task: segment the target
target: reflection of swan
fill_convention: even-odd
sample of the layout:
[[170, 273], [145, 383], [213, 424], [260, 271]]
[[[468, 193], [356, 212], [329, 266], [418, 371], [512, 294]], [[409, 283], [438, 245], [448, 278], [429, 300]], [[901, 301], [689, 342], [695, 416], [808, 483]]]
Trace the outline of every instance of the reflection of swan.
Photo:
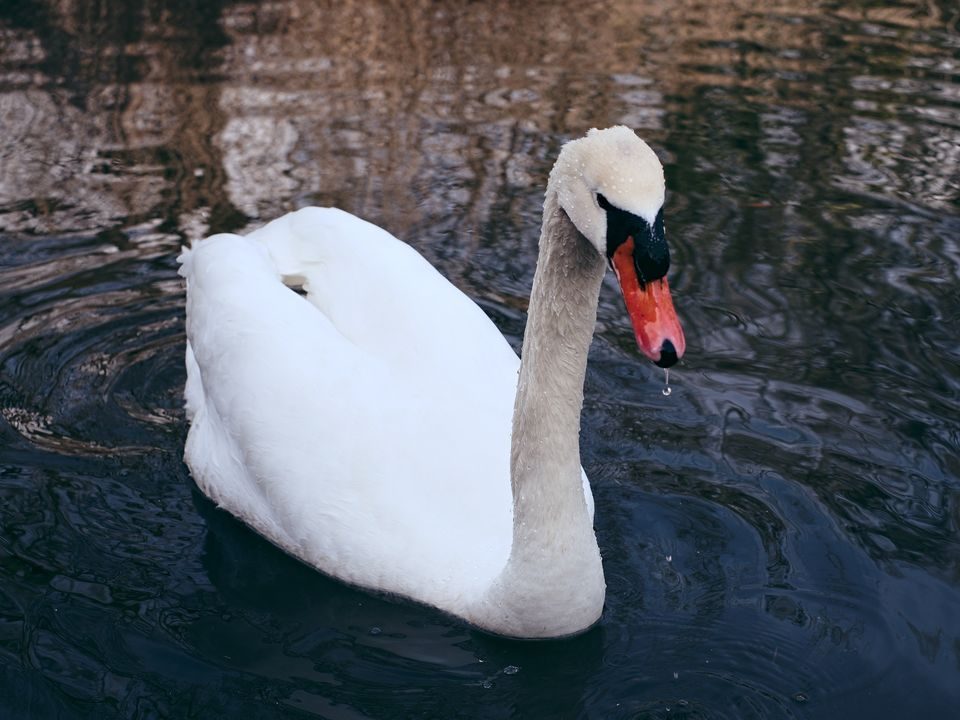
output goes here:
[[[344, 581], [428, 603], [492, 632], [520, 637], [554, 637], [587, 629], [601, 614], [606, 586], [592, 523], [592, 497], [579, 463], [578, 436], [585, 367], [606, 262], [617, 274], [641, 349], [659, 365], [670, 366], [685, 350], [665, 279], [669, 261], [662, 225], [663, 172], [653, 151], [625, 127], [591, 133], [564, 146], [548, 181], [539, 251], [521, 363], [499, 332], [478, 307], [442, 277], [419, 254], [384, 231], [339, 210], [308, 208], [285, 216], [245, 237], [217, 234], [180, 257], [187, 284], [187, 408], [191, 423], [184, 456], [199, 486], [212, 499], [294, 556]], [[305, 298], [283, 284], [303, 286]]]

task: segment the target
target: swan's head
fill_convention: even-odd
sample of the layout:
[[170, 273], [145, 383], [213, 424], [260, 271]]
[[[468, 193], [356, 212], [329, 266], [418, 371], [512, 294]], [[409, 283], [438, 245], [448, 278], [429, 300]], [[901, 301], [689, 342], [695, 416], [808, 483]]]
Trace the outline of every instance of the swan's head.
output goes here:
[[617, 276], [641, 351], [660, 367], [671, 367], [685, 351], [685, 339], [673, 305], [666, 277], [671, 258], [664, 234], [663, 213], [665, 186], [663, 168], [655, 153], [630, 128], [618, 126], [602, 130], [591, 130], [585, 137], [565, 144], [551, 173], [547, 190], [555, 192], [560, 206], [583, 236], [605, 257]]

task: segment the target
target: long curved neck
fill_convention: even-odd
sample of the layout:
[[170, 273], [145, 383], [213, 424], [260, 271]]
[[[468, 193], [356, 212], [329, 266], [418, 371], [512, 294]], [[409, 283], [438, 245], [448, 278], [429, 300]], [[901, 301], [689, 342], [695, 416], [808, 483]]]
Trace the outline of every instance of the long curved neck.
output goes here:
[[581, 481], [579, 433], [587, 357], [594, 329], [599, 291], [605, 269], [604, 261], [558, 206], [554, 194], [546, 198], [538, 261], [529, 306], [513, 420], [511, 471], [514, 506], [514, 550], [534, 541], [540, 527], [569, 523], [588, 518]]
[[598, 547], [584, 496], [579, 455], [579, 429], [587, 358], [595, 323], [599, 291], [605, 269], [604, 259], [577, 230], [558, 204], [556, 194], [548, 187], [536, 270], [529, 307], [513, 419], [511, 469], [513, 500], [513, 541], [509, 561], [487, 596], [478, 625], [492, 624], [503, 634], [530, 637], [549, 637], [576, 633], [591, 625], [601, 613], [605, 588]]

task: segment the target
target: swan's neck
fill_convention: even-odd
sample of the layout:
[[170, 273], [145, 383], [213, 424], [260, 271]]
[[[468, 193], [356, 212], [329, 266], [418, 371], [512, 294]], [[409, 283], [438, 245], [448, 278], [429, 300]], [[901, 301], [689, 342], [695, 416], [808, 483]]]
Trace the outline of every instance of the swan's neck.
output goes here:
[[514, 523], [510, 560], [491, 592], [503, 614], [500, 621], [510, 624], [519, 636], [569, 634], [584, 629], [599, 617], [605, 592], [599, 553], [582, 486], [579, 449], [579, 429], [587, 358], [595, 323], [599, 291], [605, 269], [603, 258], [580, 233], [558, 205], [555, 193], [547, 192], [538, 261], [530, 300], [513, 421], [511, 465]]
[[584, 382], [588, 352], [594, 330], [599, 290], [605, 269], [604, 261], [557, 205], [547, 199], [538, 262], [531, 294], [513, 420], [511, 471], [514, 506], [514, 550], [541, 541], [537, 537], [539, 528], [555, 528], [589, 520], [581, 482], [579, 434]]

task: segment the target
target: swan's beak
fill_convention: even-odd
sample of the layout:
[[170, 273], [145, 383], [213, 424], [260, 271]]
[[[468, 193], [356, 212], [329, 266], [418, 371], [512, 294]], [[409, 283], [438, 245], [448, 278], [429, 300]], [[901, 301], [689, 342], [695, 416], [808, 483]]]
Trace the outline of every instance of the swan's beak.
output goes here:
[[683, 356], [685, 349], [685, 338], [673, 304], [666, 277], [642, 284], [638, 277], [634, 260], [634, 242], [631, 236], [614, 252], [611, 262], [619, 283], [634, 329], [639, 349], [658, 366], [665, 368], [672, 366]]

